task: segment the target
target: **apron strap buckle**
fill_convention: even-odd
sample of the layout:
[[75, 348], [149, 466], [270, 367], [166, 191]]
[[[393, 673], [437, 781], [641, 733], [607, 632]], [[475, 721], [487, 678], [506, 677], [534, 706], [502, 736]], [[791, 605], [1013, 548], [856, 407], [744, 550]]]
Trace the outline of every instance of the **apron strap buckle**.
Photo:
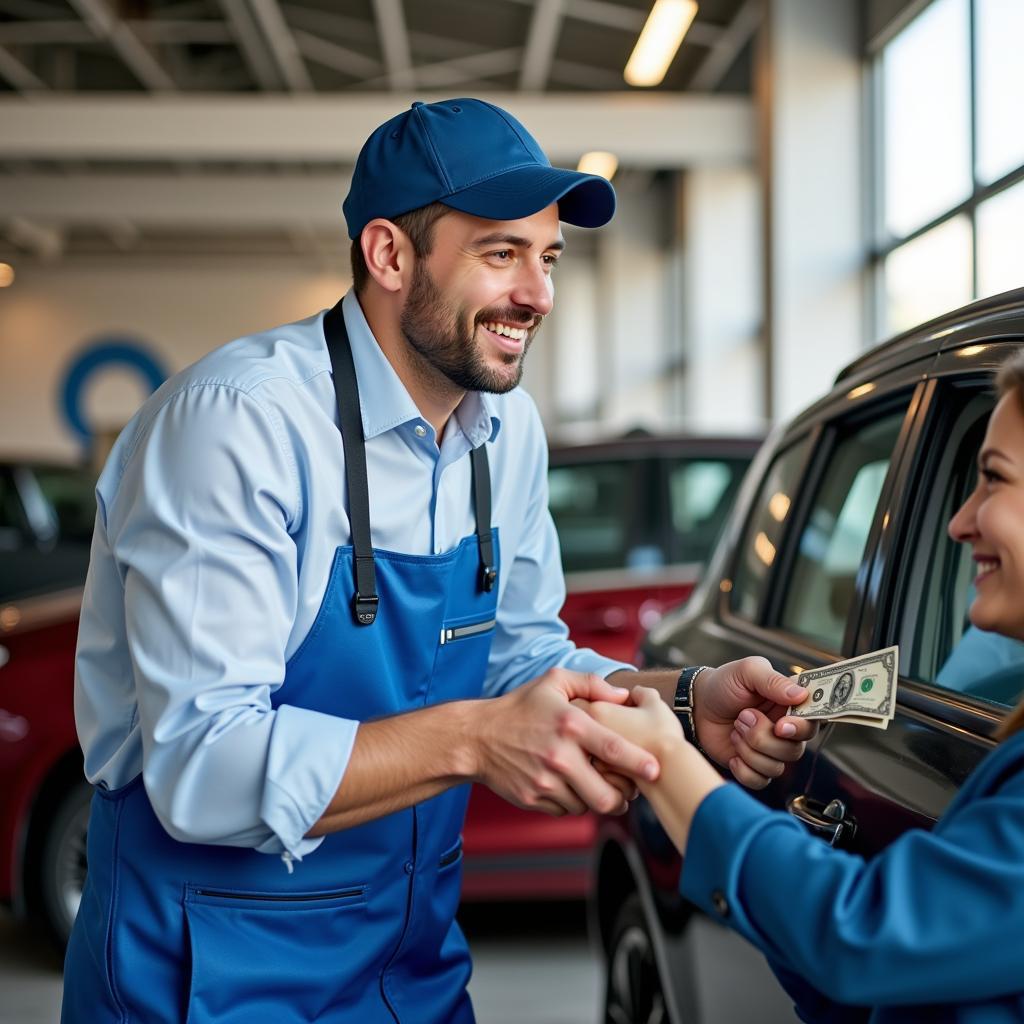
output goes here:
[[497, 569], [493, 566], [489, 565], [485, 565], [481, 567], [481, 586], [484, 592], [489, 592], [493, 590], [498, 577]]
[[353, 601], [353, 608], [355, 620], [358, 625], [371, 625], [376, 619], [379, 602], [379, 597], [374, 594], [365, 596], [356, 591]]

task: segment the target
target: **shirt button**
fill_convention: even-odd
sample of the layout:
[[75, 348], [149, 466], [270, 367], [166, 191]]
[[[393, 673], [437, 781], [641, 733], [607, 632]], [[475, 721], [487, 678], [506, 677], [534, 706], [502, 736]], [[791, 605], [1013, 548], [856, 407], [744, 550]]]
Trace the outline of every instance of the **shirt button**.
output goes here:
[[729, 917], [731, 910], [728, 901], [721, 890], [714, 890], [711, 895], [711, 901], [714, 908], [718, 915], [724, 918]]
[[414, 863], [411, 861], [406, 861], [404, 865], [404, 869], [406, 874], [411, 875], [414, 870]]
[[416, 425], [414, 429], [415, 436], [422, 438], [426, 436], [426, 429], [421, 425]]

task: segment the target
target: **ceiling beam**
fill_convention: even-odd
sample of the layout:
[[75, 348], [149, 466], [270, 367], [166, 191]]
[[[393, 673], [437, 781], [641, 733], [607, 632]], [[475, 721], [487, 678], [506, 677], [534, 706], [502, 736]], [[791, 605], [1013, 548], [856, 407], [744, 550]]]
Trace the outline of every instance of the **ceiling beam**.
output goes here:
[[109, 43], [120, 58], [143, 86], [154, 92], [176, 92], [177, 86], [146, 44], [141, 41], [131, 28], [114, 14], [106, 0], [69, 0], [96, 38]]
[[[212, 95], [147, 97], [139, 95], [93, 98], [52, 93], [29, 102], [17, 97], [0, 98], [0, 133], [6, 160], [216, 160], [332, 163], [352, 162], [371, 131], [415, 100], [444, 99], [444, 95], [362, 92], [327, 96]], [[751, 160], [754, 140], [753, 106], [748, 98], [734, 96], [620, 92], [531, 94], [495, 92], [487, 97], [526, 123], [553, 161], [575, 163], [587, 149], [612, 149], [622, 165], [669, 168]]]
[[250, 0], [250, 4], [283, 79], [290, 90], [294, 92], [314, 92], [313, 84], [291, 30], [284, 17], [277, 0]]
[[541, 91], [546, 88], [566, 6], [566, 0], [538, 0], [531, 18], [519, 82], [519, 88], [524, 91]]
[[93, 43], [95, 39], [94, 33], [80, 21], [60, 20], [51, 21], [28, 21], [0, 23], [0, 44], [17, 45], [34, 45], [59, 44], [81, 45]]
[[352, 49], [340, 45], [312, 33], [297, 29], [292, 32], [300, 53], [304, 58], [347, 75], [360, 79], [370, 79], [382, 75], [383, 68], [380, 62]]
[[[501, 50], [489, 50], [462, 57], [421, 65], [416, 70], [416, 77], [421, 88], [444, 89], [470, 82], [510, 73], [518, 69], [521, 65], [523, 52], [520, 47]], [[361, 83], [368, 88], [386, 88], [390, 81], [388, 74]]]
[[721, 37], [711, 48], [692, 76], [688, 87], [699, 92], [711, 92], [718, 87], [746, 44], [759, 28], [763, 15], [763, 0], [747, 0], [736, 13], [732, 21], [723, 31]]
[[241, 53], [245, 63], [253, 79], [264, 91], [277, 91], [284, 83], [275, 70], [272, 58], [257, 25], [251, 9], [245, 0], [218, 0], [220, 8], [227, 21], [229, 29]]
[[[569, 0], [563, 16], [573, 19], [638, 35], [646, 22], [649, 11], [602, 0]], [[712, 46], [724, 31], [719, 26], [696, 20], [687, 31], [686, 41], [701, 46]], [[520, 5], [531, 6], [543, 4], [546, 0], [511, 0]]]
[[47, 85], [6, 47], [0, 45], [0, 77], [10, 83], [15, 89], [24, 94], [42, 91], [47, 89]]
[[417, 83], [413, 68], [409, 39], [401, 0], [373, 0], [380, 42], [392, 89], [396, 91], [416, 88]]
[[0, 192], [0, 224], [10, 220], [32, 225], [41, 221], [63, 228], [93, 226], [112, 234], [117, 231], [126, 246], [145, 228], [196, 230], [244, 229], [253, 230], [304, 225], [309, 229], [343, 230], [341, 204], [349, 186], [349, 174], [339, 172], [309, 174], [290, 172], [281, 174], [198, 174], [185, 176], [171, 173], [139, 175], [108, 174], [42, 175], [18, 175], [6, 180]]
[[56, 227], [46, 224], [42, 224], [23, 216], [17, 215], [9, 219], [6, 228], [6, 236], [11, 243], [32, 253], [43, 261], [52, 261], [58, 259], [64, 250], [65, 240], [63, 231]]

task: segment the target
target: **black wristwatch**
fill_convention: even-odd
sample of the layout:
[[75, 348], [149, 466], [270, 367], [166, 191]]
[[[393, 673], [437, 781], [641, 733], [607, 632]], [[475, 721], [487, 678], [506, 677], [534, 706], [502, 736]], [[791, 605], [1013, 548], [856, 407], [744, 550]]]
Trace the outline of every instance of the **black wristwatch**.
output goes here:
[[694, 708], [693, 693], [694, 683], [697, 677], [711, 666], [693, 666], [684, 668], [679, 676], [672, 708], [681, 724], [685, 739], [692, 745], [707, 756], [700, 744], [697, 737], [694, 718]]

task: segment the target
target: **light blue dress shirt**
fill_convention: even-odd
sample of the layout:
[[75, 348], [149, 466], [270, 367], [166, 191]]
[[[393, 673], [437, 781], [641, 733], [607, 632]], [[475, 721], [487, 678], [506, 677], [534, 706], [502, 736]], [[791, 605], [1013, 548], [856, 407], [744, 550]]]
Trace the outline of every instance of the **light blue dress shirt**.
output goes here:
[[[350, 543], [342, 444], [321, 314], [227, 344], [170, 379], [146, 402], [121, 434], [97, 483], [98, 511], [78, 641], [74, 708], [87, 778], [113, 790], [142, 774], [151, 805], [169, 834], [182, 841], [240, 846], [299, 858], [323, 841], [303, 838], [325, 809], [344, 775], [359, 723], [284, 704], [272, 709], [270, 696], [283, 682], [286, 662], [302, 643], [320, 608], [336, 547]], [[485, 697], [501, 694], [556, 666], [606, 675], [625, 666], [573, 645], [558, 614], [565, 596], [557, 538], [547, 507], [547, 448], [534, 402], [519, 388], [501, 397], [468, 392], [451, 419], [439, 444], [372, 335], [352, 291], [342, 302], [361, 394], [374, 546], [418, 555], [448, 551], [474, 531], [469, 451], [489, 440], [494, 525], [500, 528], [502, 557], [496, 631], [484, 686]], [[354, 663], [323, 667], [337, 673], [339, 685], [373, 686]]]

